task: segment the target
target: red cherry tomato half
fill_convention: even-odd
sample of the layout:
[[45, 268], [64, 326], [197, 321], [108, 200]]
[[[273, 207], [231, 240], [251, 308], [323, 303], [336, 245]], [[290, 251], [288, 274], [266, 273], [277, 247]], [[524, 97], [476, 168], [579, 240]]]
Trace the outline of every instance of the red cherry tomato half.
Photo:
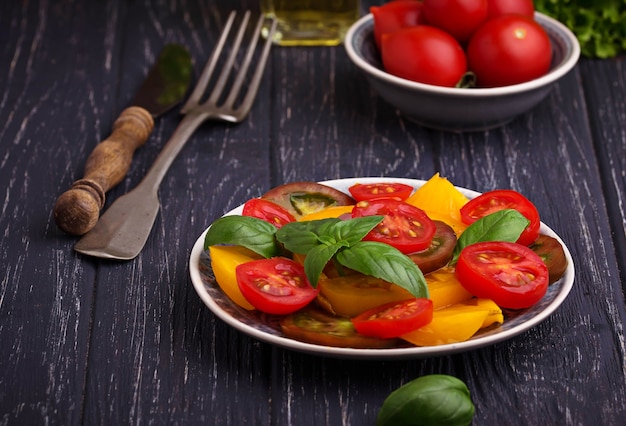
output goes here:
[[485, 242], [467, 246], [462, 250], [457, 263], [455, 272], [459, 281], [464, 288], [476, 297], [492, 299], [500, 307], [512, 309], [521, 309], [530, 307], [539, 301], [546, 293], [548, 286], [548, 270], [545, 264], [539, 256], [529, 248], [516, 243], [498, 242]]
[[317, 295], [319, 290], [312, 287], [306, 276], [302, 265], [292, 260], [285, 258], [278, 257], [269, 259], [262, 259], [244, 263], [237, 266], [235, 271], [239, 288], [242, 294], [250, 304], [260, 311], [270, 314], [282, 315], [294, 312], [310, 303]]
[[424, 23], [422, 11], [422, 2], [417, 0], [397, 0], [378, 6], [374, 6], [370, 7], [370, 12], [372, 13], [374, 21], [374, 35], [376, 44], [380, 49], [382, 34], [392, 33], [402, 28], [415, 26]]
[[539, 235], [540, 227], [540, 217], [537, 209], [533, 203], [517, 191], [511, 190], [496, 190], [486, 192], [471, 200], [462, 207], [460, 211], [462, 221], [468, 225], [483, 217], [500, 210], [509, 209], [515, 209], [528, 219], [530, 223], [522, 233], [517, 241], [517, 243], [527, 246], [533, 243]]
[[244, 205], [242, 215], [254, 217], [261, 219], [279, 228], [287, 223], [294, 222], [296, 219], [285, 209], [277, 204], [267, 200], [259, 198], [255, 198], [247, 201]]
[[420, 209], [402, 201], [390, 198], [378, 198], [358, 202], [352, 210], [352, 218], [379, 215], [384, 216], [383, 221], [365, 236], [363, 240], [382, 242], [394, 247], [405, 254], [421, 251], [429, 247], [436, 231], [436, 227], [433, 221]]
[[467, 55], [470, 69], [476, 76], [477, 85], [483, 87], [496, 87], [517, 84], [541, 77], [549, 71], [552, 57], [552, 47], [547, 33], [534, 19], [519, 15], [504, 15], [488, 21], [475, 32], [470, 41], [467, 48]]
[[398, 77], [421, 83], [447, 87], [454, 87], [461, 79], [467, 69], [467, 59], [461, 46], [452, 36], [442, 30], [426, 25], [421, 25], [414, 27], [401, 29], [393, 33], [383, 34], [381, 44], [381, 54], [383, 65], [386, 71]]
[[394, 302], [377, 307], [366, 311], [352, 319], [354, 326], [358, 333], [368, 337], [389, 338], [394, 338], [408, 333], [428, 324], [432, 321], [433, 311], [433, 304], [430, 299], [422, 298], [416, 298], [398, 302]]
[[406, 200], [411, 194], [413, 190], [411, 186], [399, 183], [384, 183], [363, 184], [356, 184], [349, 188], [349, 191], [355, 200], [360, 201], [376, 198], [390, 197], [397, 198], [401, 200]]
[[487, 18], [488, 8], [487, 0], [424, 0], [423, 5], [423, 13], [428, 24], [434, 26], [443, 30], [450, 34], [460, 42], [465, 43]]
[[507, 14], [517, 14], [529, 17], [534, 19], [534, 5], [532, 0], [488, 0], [488, 19], [492, 19], [499, 16]]

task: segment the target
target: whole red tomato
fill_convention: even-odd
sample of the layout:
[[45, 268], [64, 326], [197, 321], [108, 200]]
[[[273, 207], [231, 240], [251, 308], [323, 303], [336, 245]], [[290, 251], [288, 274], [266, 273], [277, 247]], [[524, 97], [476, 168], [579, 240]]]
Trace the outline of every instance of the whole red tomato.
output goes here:
[[444, 30], [456, 38], [459, 42], [464, 43], [468, 41], [473, 34], [487, 18], [488, 8], [487, 0], [423, 0], [423, 13], [428, 24]]
[[532, 0], [488, 0], [488, 20], [505, 14], [518, 14], [534, 18], [534, 5]]
[[424, 23], [422, 8], [422, 2], [417, 0], [398, 0], [383, 4], [382, 6], [373, 6], [369, 9], [373, 16], [374, 22], [374, 35], [376, 44], [380, 49], [382, 34], [388, 33], [392, 33], [402, 28], [415, 26]]
[[451, 35], [439, 29], [425, 25], [402, 29], [394, 33], [383, 35], [381, 50], [383, 64], [387, 72], [399, 77], [418, 82], [440, 86], [453, 87], [457, 84], [467, 69], [467, 59], [461, 46]]
[[552, 55], [552, 49], [549, 37], [543, 28], [531, 18], [519, 15], [504, 15], [488, 21], [475, 32], [468, 45], [467, 54], [470, 70], [475, 73], [478, 87], [492, 87], [505, 86], [525, 82], [542, 76], [549, 71]]

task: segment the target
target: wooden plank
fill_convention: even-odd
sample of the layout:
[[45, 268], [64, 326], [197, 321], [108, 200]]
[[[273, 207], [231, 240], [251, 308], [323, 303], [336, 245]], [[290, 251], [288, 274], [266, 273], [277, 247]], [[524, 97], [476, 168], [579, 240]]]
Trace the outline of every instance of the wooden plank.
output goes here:
[[[189, 281], [189, 253], [195, 241], [210, 223], [227, 210], [260, 193], [269, 181], [267, 138], [269, 118], [261, 103], [257, 103], [245, 123], [238, 125], [208, 121], [196, 131], [173, 164], [158, 192], [162, 208], [146, 246], [140, 255], [131, 262], [116, 263], [90, 260], [100, 266], [95, 301], [93, 344], [87, 381], [89, 386], [85, 401], [85, 422], [123, 423], [164, 422], [209, 423], [229, 418], [235, 425], [270, 417], [267, 392], [267, 359], [271, 349], [242, 336], [215, 318], [200, 301]], [[134, 69], [153, 60], [162, 44], [176, 42], [188, 46], [195, 60], [196, 78], [200, 73], [218, 37], [228, 13], [203, 3], [171, 2], [169, 7], [152, 10], [148, 4], [132, 3], [125, 12], [125, 50], [120, 65], [127, 75], [135, 75]], [[135, 165], [119, 194], [131, 189], [140, 181], [179, 122], [179, 115], [174, 112], [158, 122], [153, 137], [137, 156]], [[126, 98], [137, 82], [122, 78], [119, 95]], [[258, 97], [268, 98], [268, 88], [265, 83]], [[133, 20], [136, 16], [145, 16], [140, 26]]]
[[[81, 262], [72, 250], [74, 240], [57, 229], [52, 216], [52, 208], [56, 199], [80, 175], [87, 154], [102, 136], [102, 124], [110, 120], [117, 72], [114, 60], [117, 50], [115, 39], [106, 36], [116, 33], [116, 5], [97, 4], [85, 9], [83, 2], [69, 1], [60, 4], [32, 1], [28, 2], [4, 2], [0, 7], [0, 29], [2, 42], [0, 76], [0, 137], [3, 152], [0, 164], [0, 180], [3, 184], [0, 221], [2, 278], [0, 288], [0, 354], [1, 422], [11, 424], [80, 423], [88, 357], [95, 276], [94, 268]], [[82, 38], [87, 31], [91, 36]]]
[[581, 68], [585, 76], [581, 80], [589, 106], [589, 110], [595, 112], [589, 115], [591, 129], [593, 136], [595, 149], [599, 165], [599, 172], [602, 180], [603, 190], [606, 195], [606, 208], [609, 215], [609, 220], [621, 275], [622, 289], [626, 295], [626, 207], [626, 173], [626, 134], [624, 128], [626, 121], [626, 102], [623, 95], [626, 91], [626, 71], [624, 63], [626, 57], [622, 56], [617, 58], [608, 60], [589, 60], [581, 62]]

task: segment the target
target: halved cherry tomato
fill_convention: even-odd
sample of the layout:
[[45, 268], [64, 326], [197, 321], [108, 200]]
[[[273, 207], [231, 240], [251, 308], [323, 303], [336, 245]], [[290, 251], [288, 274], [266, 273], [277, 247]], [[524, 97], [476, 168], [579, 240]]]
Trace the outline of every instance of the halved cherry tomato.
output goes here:
[[533, 243], [539, 234], [540, 226], [540, 218], [537, 209], [533, 203], [517, 191], [511, 190], [494, 190], [486, 192], [471, 200], [460, 209], [461, 217], [464, 223], [470, 224], [483, 217], [500, 210], [509, 209], [515, 209], [528, 219], [530, 223], [522, 233], [516, 243], [528, 246]]
[[366, 336], [382, 338], [394, 338], [406, 334], [430, 323], [433, 316], [433, 304], [431, 300], [424, 298], [414, 298], [398, 302], [394, 302], [380, 306], [364, 312], [351, 320], [359, 334]]
[[516, 243], [500, 242], [484, 242], [470, 245], [462, 250], [456, 266], [456, 274], [462, 286], [476, 297], [492, 299], [498, 306], [511, 309], [518, 309], [527, 308], [535, 304], [545, 295], [548, 285], [548, 269], [540, 257], [528, 247]]
[[460, 81], [467, 70], [467, 59], [462, 47], [454, 37], [442, 30], [428, 25], [420, 25], [415, 27], [404, 28], [392, 33], [383, 34], [381, 42], [381, 55], [384, 68], [389, 73], [401, 78], [422, 83], [446, 87], [454, 87]]
[[355, 201], [348, 195], [332, 187], [314, 182], [293, 182], [276, 187], [263, 194], [261, 198], [271, 201], [281, 206], [291, 213], [294, 217], [299, 218], [302, 216], [320, 211], [331, 206], [342, 206], [355, 204]]
[[423, 12], [428, 23], [447, 32], [456, 38], [459, 42], [463, 43], [469, 40], [471, 36], [481, 25], [486, 20], [488, 11], [487, 0], [424, 0]]
[[335, 316], [321, 310], [312, 304], [304, 308], [284, 317], [280, 321], [280, 325], [283, 332], [287, 337], [313, 344], [336, 347], [344, 347], [361, 349], [370, 348], [388, 348], [397, 347], [399, 340], [395, 339], [383, 339], [359, 335], [350, 319]]
[[259, 198], [255, 198], [247, 201], [244, 205], [242, 215], [254, 217], [261, 219], [279, 228], [287, 223], [294, 222], [295, 220], [294, 216], [285, 209], [277, 204], [267, 200]]
[[407, 254], [425, 275], [446, 265], [452, 257], [454, 249], [457, 239], [455, 231], [448, 225], [441, 221], [433, 221], [436, 227], [436, 230], [430, 245], [427, 249], [418, 252]]
[[370, 200], [361, 201], [356, 204], [352, 211], [352, 218], [379, 215], [385, 216], [382, 222], [366, 235], [364, 240], [383, 242], [392, 246], [405, 254], [417, 252], [429, 248], [436, 230], [434, 222], [420, 209], [404, 202], [389, 198], [379, 198]]
[[551, 284], [559, 280], [564, 273], [567, 267], [567, 261], [563, 247], [556, 239], [546, 235], [541, 234], [530, 246], [529, 248], [539, 255], [546, 265], [549, 273], [549, 283]]
[[488, 20], [505, 14], [518, 14], [534, 18], [534, 7], [533, 0], [488, 0]]
[[263, 259], [245, 263], [237, 266], [236, 271], [237, 281], [242, 294], [250, 304], [262, 312], [281, 315], [293, 312], [307, 305], [317, 296], [319, 290], [312, 287], [305, 275], [303, 266], [290, 259], [277, 257], [269, 259]]
[[353, 198], [357, 201], [369, 200], [375, 198], [397, 198], [401, 200], [405, 200], [410, 196], [413, 191], [413, 187], [399, 183], [393, 183], [379, 182], [381, 183], [361, 184], [356, 184], [348, 188]]
[[380, 49], [382, 34], [392, 33], [402, 28], [415, 26], [419, 24], [423, 24], [424, 20], [422, 12], [422, 2], [417, 0], [397, 0], [378, 6], [374, 6], [370, 7], [370, 12], [372, 13], [374, 21], [374, 35], [376, 44]]

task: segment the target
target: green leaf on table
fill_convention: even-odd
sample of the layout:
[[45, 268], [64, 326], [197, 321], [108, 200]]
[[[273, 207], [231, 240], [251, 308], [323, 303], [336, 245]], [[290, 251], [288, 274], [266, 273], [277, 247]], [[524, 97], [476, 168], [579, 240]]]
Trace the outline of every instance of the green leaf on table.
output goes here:
[[338, 252], [336, 256], [337, 261], [344, 266], [365, 274], [393, 283], [405, 289], [418, 298], [427, 298], [429, 293], [426, 281], [421, 271], [411, 259], [396, 249], [384, 243], [366, 241], [357, 243]]
[[208, 246], [226, 244], [243, 246], [253, 251], [266, 258], [277, 256], [280, 252], [280, 247], [275, 240], [276, 226], [257, 218], [246, 216], [237, 216], [233, 215], [219, 218], [208, 229], [205, 237], [204, 248], [208, 250]]
[[461, 252], [467, 246], [480, 242], [496, 241], [515, 242], [530, 222], [526, 217], [516, 210], [512, 209], [504, 209], [488, 215], [478, 220], [469, 226], [461, 235], [458, 240], [453, 253], [453, 257], [450, 264], [455, 265]]

